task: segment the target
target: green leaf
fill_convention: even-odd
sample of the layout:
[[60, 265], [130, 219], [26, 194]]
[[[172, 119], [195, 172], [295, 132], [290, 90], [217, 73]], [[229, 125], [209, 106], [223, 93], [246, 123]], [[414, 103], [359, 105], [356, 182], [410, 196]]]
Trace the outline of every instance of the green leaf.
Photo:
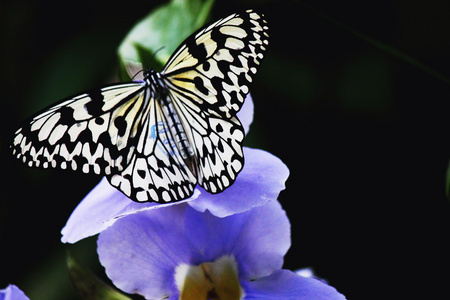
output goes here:
[[92, 273], [85, 267], [82, 265], [68, 252], [67, 257], [67, 266], [70, 278], [75, 288], [79, 292], [83, 299], [92, 300], [101, 300], [105, 299], [112, 300], [131, 300], [131, 299], [118, 291], [109, 286]]
[[142, 20], [135, 25], [125, 38], [119, 47], [118, 51], [120, 62], [120, 75], [122, 80], [128, 80], [140, 70], [147, 68], [151, 68], [160, 71], [171, 55], [181, 42], [196, 30], [206, 23], [211, 11], [214, 0], [172, 0], [172, 1], [155, 9]]

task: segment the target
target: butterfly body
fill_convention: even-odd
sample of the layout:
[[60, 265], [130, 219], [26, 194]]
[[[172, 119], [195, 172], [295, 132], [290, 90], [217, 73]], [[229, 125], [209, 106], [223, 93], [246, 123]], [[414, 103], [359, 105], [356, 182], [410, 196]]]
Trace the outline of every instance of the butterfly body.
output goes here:
[[153, 98], [159, 101], [171, 132], [175, 140], [175, 143], [180, 151], [180, 153], [184, 160], [192, 160], [194, 153], [190, 145], [183, 127], [178, 117], [178, 115], [175, 109], [168, 93], [168, 89], [164, 83], [162, 79], [161, 74], [151, 69], [144, 70], [144, 81], [147, 87], [152, 89]]
[[245, 131], [235, 115], [240, 109], [268, 44], [267, 24], [261, 15], [250, 10], [228, 16], [200, 29], [185, 40], [173, 54], [161, 73], [151, 69], [143, 70], [144, 77], [142, 81], [115, 84], [67, 98], [35, 115], [16, 132], [12, 147], [13, 155], [31, 167], [72, 169], [84, 172], [105, 175], [111, 184], [133, 200], [141, 202], [147, 201], [166, 202], [181, 200], [191, 196], [197, 183], [210, 193], [219, 193], [231, 185], [244, 165], [242, 146]]

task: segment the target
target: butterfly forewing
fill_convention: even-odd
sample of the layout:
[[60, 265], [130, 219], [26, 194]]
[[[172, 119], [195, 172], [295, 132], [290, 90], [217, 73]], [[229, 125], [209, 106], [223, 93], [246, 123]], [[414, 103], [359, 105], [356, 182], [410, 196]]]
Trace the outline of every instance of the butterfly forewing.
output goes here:
[[259, 15], [252, 11], [248, 11], [240, 14], [234, 14], [205, 27], [189, 37], [174, 53], [162, 72], [166, 80], [170, 81], [172, 89], [176, 90], [208, 112], [227, 118], [233, 117], [240, 109], [249, 90], [249, 86], [258, 69], [265, 52], [268, 41], [268, 37], [266, 21]]
[[145, 87], [139, 83], [131, 83], [112, 86], [90, 92], [65, 100], [35, 116], [30, 120], [29, 125], [24, 126], [17, 131], [12, 147], [15, 156], [31, 167], [56, 168], [80, 170], [86, 173], [91, 172], [98, 174], [109, 174], [120, 171], [127, 165], [133, 154], [134, 148], [132, 144], [137, 135], [136, 124], [142, 117], [144, 105], [142, 96]]

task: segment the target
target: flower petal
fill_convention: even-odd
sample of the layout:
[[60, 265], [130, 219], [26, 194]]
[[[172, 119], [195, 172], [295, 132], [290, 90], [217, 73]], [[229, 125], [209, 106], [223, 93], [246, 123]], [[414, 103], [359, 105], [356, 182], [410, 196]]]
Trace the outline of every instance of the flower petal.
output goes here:
[[17, 286], [10, 284], [5, 289], [1, 290], [0, 291], [0, 299], [3, 300], [29, 300], [29, 298], [25, 295], [23, 291], [20, 290]]
[[210, 194], [203, 189], [198, 187], [202, 194], [196, 200], [189, 203], [192, 207], [201, 212], [208, 210], [214, 215], [219, 217], [223, 217], [246, 211], [252, 208], [266, 204], [269, 200], [276, 200], [279, 194], [285, 187], [285, 182], [289, 175], [289, 170], [286, 166], [280, 159], [266, 151], [244, 147], [244, 151], [245, 163], [243, 169], [232, 186], [231, 186], [224, 191], [218, 194]]
[[332, 287], [316, 279], [303, 277], [298, 275], [293, 272], [286, 270], [278, 270], [270, 275], [255, 281], [249, 281], [242, 283], [246, 294], [245, 299], [285, 299], [308, 300], [312, 299], [317, 300], [342, 300], [346, 299], [343, 295], [338, 292]]
[[251, 124], [253, 120], [254, 110], [254, 104], [251, 96], [249, 92], [247, 95], [243, 105], [240, 110], [237, 114], [237, 116], [241, 123], [244, 128], [245, 135], [246, 134], [248, 134], [250, 125]]
[[184, 212], [188, 207], [185, 203], [160, 210], [151, 210], [132, 215], [117, 221], [114, 225], [101, 233], [98, 239], [98, 251], [100, 262], [104, 266], [108, 276], [116, 286], [128, 293], [137, 293], [155, 299], [164, 298], [178, 292], [174, 278], [174, 271], [177, 265], [190, 262], [191, 251], [190, 246], [184, 235]]
[[290, 225], [285, 213], [277, 201], [271, 201], [265, 205], [240, 214], [236, 214], [225, 218], [218, 218], [207, 212], [201, 214], [185, 203], [160, 210], [150, 210], [118, 220], [114, 225], [100, 233], [98, 240], [98, 252], [101, 264], [105, 267], [106, 273], [115, 285], [126, 292], [139, 294], [152, 298], [163, 298], [179, 293], [175, 283], [175, 270], [180, 264], [199, 265], [205, 262], [212, 262], [225, 255], [233, 256], [236, 260], [239, 270], [239, 277], [248, 280], [264, 277], [281, 268], [284, 256], [290, 246]]
[[[84, 238], [98, 234], [113, 224], [119, 219], [128, 215], [137, 213], [141, 211], [175, 205], [181, 202], [174, 203], [160, 204], [152, 202], [140, 203], [132, 201], [122, 193], [112, 186], [105, 177], [100, 182], [82, 201], [75, 209], [69, 218], [65, 226], [61, 231], [62, 235], [61, 241], [65, 243], [74, 243]], [[186, 201], [193, 200], [199, 195], [199, 191], [194, 191], [194, 195]]]
[[192, 209], [186, 211], [186, 234], [192, 245], [196, 247], [198, 255], [193, 257], [197, 264], [207, 261], [212, 261], [224, 255], [234, 255], [239, 267], [239, 277], [248, 280], [264, 277], [281, 268], [283, 263], [283, 258], [290, 246], [290, 223], [284, 211], [278, 201], [271, 201], [267, 204], [239, 214], [235, 214], [224, 218], [218, 218], [209, 213], [201, 213]]

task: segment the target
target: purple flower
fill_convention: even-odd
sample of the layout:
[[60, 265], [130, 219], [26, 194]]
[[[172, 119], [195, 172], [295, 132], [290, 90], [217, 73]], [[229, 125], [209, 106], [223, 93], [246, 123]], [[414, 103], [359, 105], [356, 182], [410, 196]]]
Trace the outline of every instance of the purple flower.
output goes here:
[[0, 290], [0, 300], [29, 300], [29, 299], [17, 286], [10, 284], [9, 286], [2, 290]]
[[[107, 274], [116, 286], [126, 292], [140, 294], [149, 299], [207, 299], [217, 297], [221, 299], [294, 299], [335, 300], [346, 299], [333, 288], [315, 279], [302, 277], [293, 272], [281, 269], [284, 256], [290, 246], [290, 225], [285, 213], [277, 201], [269, 201], [267, 204], [236, 214], [221, 218], [215, 216], [208, 212], [201, 213], [186, 203], [166, 208], [164, 212], [157, 210], [150, 210], [118, 220], [113, 226], [100, 233], [98, 241], [98, 254]], [[241, 201], [246, 201], [246, 194], [241, 197], [234, 195]]]
[[[285, 188], [284, 184], [289, 174], [287, 167], [276, 157], [264, 151], [244, 147], [245, 164], [235, 183], [222, 193], [213, 195], [208, 193], [198, 185], [195, 190], [193, 196], [186, 200], [175, 203], [162, 204], [152, 203], [137, 203], [132, 201], [115, 188], [111, 186], [105, 178], [87, 195], [74, 211], [62, 231], [62, 242], [74, 243], [84, 238], [100, 233], [119, 219], [143, 211], [172, 206], [182, 203], [187, 203], [198, 211], [208, 211], [215, 216], [223, 217], [242, 212], [261, 205], [277, 198], [281, 190]], [[247, 133], [253, 116], [253, 102], [249, 95], [238, 115]], [[236, 195], [247, 195], [244, 201], [236, 200]]]

